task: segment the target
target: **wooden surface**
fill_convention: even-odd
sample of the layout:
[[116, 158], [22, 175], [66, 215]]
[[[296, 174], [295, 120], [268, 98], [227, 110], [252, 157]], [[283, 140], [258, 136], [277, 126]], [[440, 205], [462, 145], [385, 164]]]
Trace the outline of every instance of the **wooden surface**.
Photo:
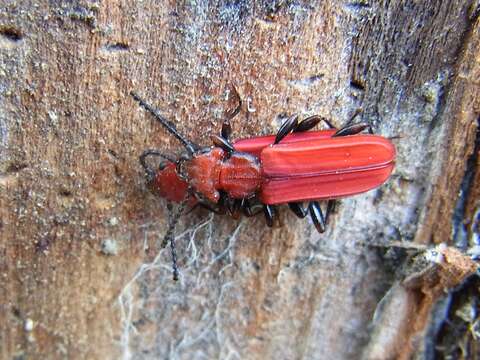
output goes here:
[[[366, 1], [158, 2], [103, 1], [48, 2], [42, 1], [3, 1], [0, 12], [0, 358], [179, 359], [348, 359], [427, 358], [457, 345], [448, 335], [456, 330], [442, 326], [442, 349], [436, 349], [438, 324], [453, 314], [438, 310], [445, 300], [462, 294], [448, 292], [476, 269], [466, 252], [474, 253], [478, 230], [478, 121], [480, 114], [479, 4], [475, 1]], [[223, 115], [230, 107], [228, 91], [234, 84], [245, 104], [233, 123], [234, 138], [275, 132], [285, 116], [321, 114], [340, 126], [361, 106], [361, 119], [370, 122], [378, 134], [395, 139], [398, 155], [395, 173], [383, 188], [341, 202], [326, 233], [318, 236], [311, 225], [285, 210], [280, 212], [281, 227], [267, 229], [263, 218], [235, 220], [199, 211], [183, 217], [177, 230], [181, 282], [171, 282], [169, 253], [160, 249], [167, 217], [165, 203], [148, 192], [137, 157], [145, 148], [157, 148], [175, 153], [181, 149], [128, 95], [131, 90], [137, 91], [177, 124], [178, 129], [198, 143], [209, 144], [209, 134], [219, 132]], [[465, 332], [465, 342], [472, 341], [472, 333]], [[431, 251], [429, 245], [447, 243]]]

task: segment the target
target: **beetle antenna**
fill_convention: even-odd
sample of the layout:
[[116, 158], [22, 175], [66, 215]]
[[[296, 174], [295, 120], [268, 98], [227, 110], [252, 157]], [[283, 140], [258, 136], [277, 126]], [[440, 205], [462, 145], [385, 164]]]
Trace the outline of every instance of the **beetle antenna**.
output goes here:
[[193, 154], [198, 150], [198, 147], [193, 143], [181, 135], [177, 130], [174, 124], [161, 115], [158, 111], [142, 99], [139, 95], [132, 91], [131, 90], [130, 94], [140, 105], [149, 112], [162, 124], [164, 128], [168, 131], [182, 143], [186, 149], [188, 153]]
[[150, 167], [145, 159], [149, 156], [157, 156], [162, 158], [173, 163], [177, 162], [176, 161], [173, 157], [169, 156], [170, 155], [163, 154], [159, 151], [154, 149], [147, 149], [140, 155], [139, 160], [147, 175], [147, 178], [151, 180], [152, 179], [154, 178], [156, 173], [155, 170]]
[[177, 255], [175, 245], [175, 240], [174, 231], [179, 219], [185, 208], [188, 201], [188, 192], [187, 194], [174, 212], [173, 209], [173, 205], [169, 200], [167, 203], [167, 209], [169, 213], [169, 224], [168, 229], [164, 238], [161, 245], [163, 249], [170, 242], [171, 255], [172, 259], [172, 266], [173, 280], [177, 281], [179, 277], [179, 273], [177, 263]]

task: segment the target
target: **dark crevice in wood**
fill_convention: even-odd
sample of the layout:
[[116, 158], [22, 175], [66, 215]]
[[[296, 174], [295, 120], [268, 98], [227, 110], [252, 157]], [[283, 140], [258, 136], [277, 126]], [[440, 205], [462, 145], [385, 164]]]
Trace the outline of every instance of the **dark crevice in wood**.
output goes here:
[[0, 35], [9, 41], [14, 42], [18, 42], [22, 40], [23, 36], [22, 32], [18, 29], [13, 27], [1, 27], [0, 30]]
[[115, 159], [118, 159], [118, 155], [117, 152], [111, 149], [108, 149], [107, 151], [109, 155]]
[[[459, 45], [451, 58], [457, 63], [457, 60], [462, 58], [461, 53], [465, 50], [465, 46], [470, 43], [470, 38], [474, 30], [475, 23], [478, 17], [478, 12], [472, 16], [472, 14], [468, 19], [468, 25], [465, 30], [460, 37]], [[442, 110], [445, 108], [447, 95], [448, 94], [451, 82], [448, 82], [446, 87], [443, 92], [439, 96], [439, 100], [438, 102], [436, 114], [432, 120], [430, 125], [431, 129], [435, 128], [438, 122], [441, 117]], [[456, 66], [453, 62], [450, 66]]]
[[28, 165], [24, 163], [12, 163], [7, 167], [6, 172], [7, 174], [20, 172], [22, 170], [28, 167]]
[[476, 173], [478, 170], [478, 162], [480, 147], [480, 116], [477, 120], [477, 129], [473, 152], [467, 160], [466, 169], [460, 188], [460, 194], [455, 207], [452, 219], [453, 231], [454, 229], [453, 239], [457, 247], [465, 250], [469, 245], [466, 237], [462, 236], [465, 225], [465, 215], [468, 202], [470, 198]]
[[[432, 119], [429, 125], [429, 131], [432, 132], [443, 118], [443, 113], [445, 109], [448, 96], [449, 90], [451, 86], [451, 83], [448, 83], [440, 89], [438, 95], [438, 100], [436, 104], [435, 110], [434, 110]], [[448, 74], [444, 75], [448, 77]]]
[[115, 42], [117, 43], [108, 44], [103, 47], [103, 51], [104, 50], [108, 52], [112, 52], [127, 51], [131, 48], [130, 47], [128, 44], [122, 42]]
[[59, 195], [63, 197], [71, 197], [73, 194], [70, 190], [66, 189], [62, 189], [59, 191]]
[[474, 1], [468, 10], [468, 17], [472, 24], [475, 23], [480, 14], [480, 2]]
[[13, 316], [19, 319], [23, 318], [22, 317], [22, 316], [21, 312], [19, 308], [15, 306], [12, 307], [12, 312]]
[[42, 238], [35, 244], [35, 249], [36, 253], [39, 253], [44, 252], [48, 250], [51, 244], [53, 239], [49, 236], [46, 236]]
[[461, 359], [476, 358], [480, 349], [480, 344], [476, 338], [476, 333], [478, 329], [480, 306], [478, 299], [478, 290], [480, 286], [480, 277], [477, 275], [472, 275], [459, 287], [451, 294], [445, 319], [437, 330], [432, 349], [435, 353], [432, 358], [446, 359], [444, 358]]
[[353, 76], [350, 82], [351, 87], [357, 90], [365, 91], [365, 83], [358, 79], [354, 79]]
[[355, 2], [348, 3], [344, 6], [347, 8], [355, 10], [359, 10], [372, 7], [371, 4], [366, 1], [359, 1]]

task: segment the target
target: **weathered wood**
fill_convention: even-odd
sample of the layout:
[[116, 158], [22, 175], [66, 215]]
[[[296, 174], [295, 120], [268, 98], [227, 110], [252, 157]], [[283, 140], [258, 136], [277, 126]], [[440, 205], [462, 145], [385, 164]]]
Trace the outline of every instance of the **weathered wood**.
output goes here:
[[[405, 317], [395, 319], [403, 330], [407, 316], [418, 316], [416, 328], [394, 332], [393, 340], [379, 337], [384, 328], [371, 320], [380, 300], [385, 309], [393, 309], [389, 296], [410, 273], [404, 254], [391, 258], [395, 243], [406, 247], [447, 242], [449, 255], [460, 243], [451, 237], [465, 218], [469, 240], [478, 235], [478, 159], [474, 155], [480, 106], [478, 1], [359, 1], [164, 2], [80, 1], [71, 2], [9, 1], [0, 4], [0, 358], [210, 358], [347, 359], [381, 353], [383, 359], [400, 351], [406, 357], [424, 348], [410, 345], [435, 341], [427, 330], [431, 311], [444, 294], [436, 288], [418, 312], [405, 301]], [[361, 119], [372, 123], [377, 133], [397, 138], [398, 159], [394, 176], [382, 189], [341, 202], [325, 235], [319, 236], [306, 221], [299, 220], [286, 210], [280, 211], [281, 228], [267, 229], [261, 217], [238, 221], [198, 211], [183, 218], [177, 231], [181, 282], [172, 283], [169, 252], [159, 249], [166, 223], [165, 204], [147, 191], [137, 157], [143, 149], [155, 147], [176, 153], [181, 148], [127, 94], [135, 89], [177, 124], [178, 129], [198, 143], [209, 144], [209, 134], [220, 132], [221, 120], [231, 105], [226, 95], [233, 84], [244, 101], [241, 113], [232, 121], [234, 138], [275, 132], [285, 116], [321, 114], [340, 126], [361, 106]], [[459, 253], [461, 269], [468, 269], [447, 286], [458, 284], [472, 269], [472, 261]], [[461, 187], [471, 190], [458, 197]]]

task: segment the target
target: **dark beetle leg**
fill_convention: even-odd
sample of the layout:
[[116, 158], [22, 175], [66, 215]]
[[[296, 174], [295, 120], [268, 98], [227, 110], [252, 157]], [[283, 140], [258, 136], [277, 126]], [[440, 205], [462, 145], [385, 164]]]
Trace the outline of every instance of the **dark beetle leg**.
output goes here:
[[222, 125], [221, 133], [221, 137], [224, 139], [228, 140], [231, 134], [232, 130], [229, 120], [225, 119]]
[[233, 86], [232, 85], [233, 90], [233, 94], [237, 100], [238, 102], [237, 107], [232, 111], [227, 113], [226, 116], [222, 125], [221, 136], [223, 139], [228, 140], [230, 136], [232, 129], [231, 130], [230, 120], [234, 118], [240, 111], [241, 110], [242, 102], [240, 97], [235, 87]]
[[368, 129], [369, 133], [373, 135], [373, 130], [370, 124], [366, 123], [362, 123], [352, 124], [353, 121], [362, 111], [361, 107], [355, 111], [355, 112], [343, 127], [336, 132], [332, 137], [338, 137], [343, 136], [354, 135], [359, 133], [366, 129]]
[[220, 136], [216, 135], [212, 135], [211, 138], [215, 146], [221, 148], [230, 155], [235, 151], [235, 150], [232, 144], [226, 139]]
[[373, 131], [370, 124], [364, 123], [359, 123], [357, 124], [349, 125], [338, 130], [332, 137], [337, 137], [353, 135], [357, 134], [368, 128], [369, 133], [373, 135]]
[[329, 215], [333, 212], [335, 211], [335, 209], [337, 201], [335, 200], [328, 200], [327, 204], [327, 208], [325, 214], [325, 224], [328, 224]]
[[268, 227], [272, 227], [273, 225], [275, 214], [275, 208], [271, 205], [267, 205], [266, 203], [263, 207], [264, 213]]
[[274, 143], [274, 144], [278, 144], [281, 140], [295, 129], [298, 125], [298, 115], [293, 115], [284, 122], [277, 133]]
[[210, 136], [215, 146], [219, 147], [226, 151], [229, 157], [235, 150], [233, 145], [229, 140], [232, 131], [230, 123], [230, 120], [234, 117], [240, 112], [241, 108], [242, 102], [238, 93], [235, 87], [233, 85], [233, 91], [234, 95], [238, 101], [237, 107], [231, 112], [227, 113], [226, 117], [223, 122], [220, 136], [216, 135]]
[[335, 129], [331, 122], [324, 118], [318, 115], [313, 115], [301, 121], [293, 131], [294, 132], [304, 132], [310, 130], [314, 127], [320, 122], [323, 121], [329, 128], [334, 129]]
[[313, 115], [299, 122], [295, 129], [294, 128], [293, 132], [304, 132], [309, 130], [313, 128], [321, 121], [322, 121], [322, 117], [321, 117], [317, 115]]
[[290, 209], [297, 217], [302, 218], [302, 219], [306, 217], [308, 211], [303, 208], [303, 204], [299, 202], [289, 202], [288, 205]]
[[232, 218], [237, 219], [240, 217], [241, 213], [242, 199], [227, 199], [226, 206]]
[[[263, 206], [259, 204], [252, 205], [249, 200], [250, 199], [243, 199], [242, 202], [242, 208], [243, 212], [246, 217], [251, 217], [255, 216], [260, 213], [263, 209]], [[256, 209], [253, 208], [256, 207]]]
[[353, 114], [348, 121], [344, 124], [343, 128], [350, 126], [353, 122], [353, 120], [364, 110], [361, 108], [357, 108]]
[[328, 200], [327, 205], [326, 211], [324, 216], [319, 204], [317, 201], [310, 202], [308, 208], [304, 209], [301, 203], [297, 203], [293, 202], [288, 203], [289, 208], [300, 218], [304, 218], [309, 212], [315, 225], [317, 229], [323, 229], [323, 231], [318, 230], [323, 233], [328, 222], [329, 215], [333, 212], [335, 208], [336, 200]]
[[197, 207], [201, 207], [218, 215], [224, 215], [226, 210], [220, 207], [214, 207], [210, 204], [202, 202], [197, 202], [194, 206], [184, 213], [187, 214], [188, 214], [195, 210]]
[[322, 211], [318, 202], [316, 201], [311, 201], [309, 204], [309, 210], [311, 218], [316, 228], [319, 233], [323, 233], [325, 230], [325, 226], [326, 226], [324, 217]]

